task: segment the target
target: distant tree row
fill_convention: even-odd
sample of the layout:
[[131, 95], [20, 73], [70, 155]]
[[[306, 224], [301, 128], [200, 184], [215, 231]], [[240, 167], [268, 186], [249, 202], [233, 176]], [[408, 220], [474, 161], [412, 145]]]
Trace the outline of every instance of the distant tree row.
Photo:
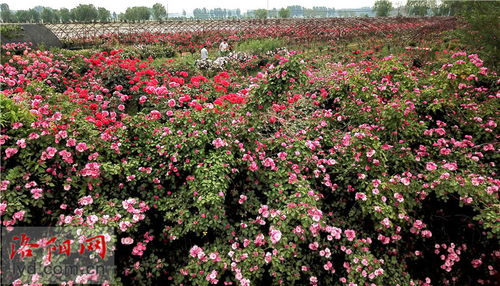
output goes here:
[[[449, 16], [460, 15], [465, 8], [471, 5], [467, 3], [486, 2], [477, 0], [465, 1], [440, 1], [439, 5], [436, 0], [406, 0], [405, 6], [393, 7], [391, 0], [376, 0], [374, 6], [356, 9], [345, 9], [337, 10], [333, 8], [321, 7], [306, 8], [298, 5], [289, 6], [285, 8], [268, 10], [264, 9], [251, 10], [242, 14], [241, 9], [227, 9], [217, 8], [213, 9], [197, 8], [193, 10], [193, 19], [255, 18], [261, 19], [272, 18], [291, 18], [341, 17], [366, 16], [375, 15], [380, 17], [393, 16]], [[8, 5], [4, 3], [0, 5], [0, 22], [37, 23], [56, 23], [89, 22], [128, 21], [134, 22], [153, 20], [159, 21], [167, 19], [168, 15], [164, 6], [158, 2], [151, 7], [142, 6], [130, 7], [123, 13], [117, 14], [101, 7], [96, 7], [91, 4], [82, 4], [70, 10], [65, 8], [59, 9], [53, 9], [48, 7], [38, 6], [28, 10], [11, 11]], [[182, 16], [187, 17], [184, 10]]]
[[66, 8], [54, 9], [48, 7], [38, 6], [28, 10], [22, 10], [12, 11], [6, 3], [0, 4], [0, 21], [6, 23], [60, 23], [83, 22], [98, 22], [121, 21], [135, 21], [158, 20], [163, 20], [167, 18], [167, 12], [164, 6], [159, 3], [154, 4], [152, 8], [146, 7], [131, 7], [126, 9], [125, 13], [117, 14], [101, 7], [96, 7], [91, 4], [82, 4], [70, 10]]
[[314, 7], [310, 9], [297, 5], [293, 5], [286, 8], [268, 10], [264, 9], [258, 9], [253, 11], [249, 11], [248, 16], [261, 19], [268, 18], [291, 18], [289, 17], [298, 18], [317, 18], [334, 17], [339, 16], [336, 12], [335, 8], [319, 7]]
[[407, 0], [405, 5], [397, 8], [393, 7], [390, 0], [378, 0], [374, 3], [373, 10], [377, 16], [382, 17], [393, 15], [401, 16], [405, 15], [410, 16], [455, 16], [460, 15], [464, 17], [463, 12], [469, 10], [471, 6], [478, 5], [484, 7], [499, 1], [484, 1], [480, 0], [460, 1], [440, 1], [439, 5], [436, 0]]
[[233, 9], [235, 10], [218, 8], [212, 9], [201, 8], [197, 8], [193, 10], [193, 17], [197, 19], [221, 19], [232, 18], [237, 17], [235, 18], [240, 18], [242, 17], [241, 10], [239, 9]]

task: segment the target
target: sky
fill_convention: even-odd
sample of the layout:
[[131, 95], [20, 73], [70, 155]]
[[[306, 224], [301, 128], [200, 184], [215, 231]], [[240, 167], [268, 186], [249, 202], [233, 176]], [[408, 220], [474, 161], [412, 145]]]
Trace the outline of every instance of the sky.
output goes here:
[[[65, 8], [71, 9], [81, 4], [92, 4], [97, 7], [103, 7], [113, 12], [120, 13], [125, 12], [126, 8], [136, 6], [142, 6], [151, 7], [156, 3], [160, 3], [167, 7], [169, 13], [181, 13], [184, 9], [189, 15], [194, 8], [219, 8], [234, 9], [239, 8], [243, 12], [252, 9], [280, 8], [292, 5], [298, 5], [309, 8], [316, 6], [332, 7], [336, 9], [369, 7], [373, 6], [374, 0], [249, 0], [244, 1], [230, 0], [185, 0], [177, 1], [155, 0], [143, 0], [139, 1], [135, 0], [0, 0], [0, 3], [5, 3], [9, 5], [10, 10], [26, 10], [38, 6], [43, 6], [56, 9]], [[398, 0], [392, 0], [393, 4], [398, 2]]]

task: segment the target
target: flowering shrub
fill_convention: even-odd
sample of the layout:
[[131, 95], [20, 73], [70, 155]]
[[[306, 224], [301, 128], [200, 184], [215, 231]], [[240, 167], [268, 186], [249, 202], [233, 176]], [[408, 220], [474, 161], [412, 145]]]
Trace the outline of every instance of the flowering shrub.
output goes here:
[[207, 70], [213, 72], [219, 72], [225, 70], [225, 66], [227, 65], [228, 61], [229, 60], [225, 57], [218, 57], [217, 59], [213, 60], [205, 59], [207, 60], [196, 60], [195, 64], [198, 69], [203, 70]]
[[[121, 55], [126, 58], [136, 58], [144, 60], [150, 58], [170, 58], [175, 56], [174, 48], [168, 45], [154, 44], [137, 44], [132, 46], [124, 47]], [[111, 46], [108, 52], [116, 49], [116, 46]]]
[[219, 57], [214, 60], [206, 59], [208, 60], [196, 60], [195, 64], [197, 68], [201, 70], [205, 70], [211, 72], [220, 72], [226, 70], [233, 70], [238, 71], [244, 74], [254, 72], [258, 70], [263, 66], [265, 66], [269, 59], [268, 58], [274, 56], [273, 51], [269, 51], [270, 53], [264, 57], [260, 56], [253, 55], [243, 52], [230, 52], [227, 56]]
[[337, 63], [329, 60], [329, 55], [308, 56], [294, 52], [273, 55], [272, 63], [254, 76], [241, 77], [233, 71], [220, 72], [212, 77], [152, 67], [150, 62], [123, 56], [118, 49], [84, 57], [80, 68], [47, 52], [27, 51], [0, 66], [1, 104], [13, 114], [1, 118], [1, 190], [0, 212], [3, 226], [32, 225], [111, 226], [117, 228], [117, 274], [124, 285], [164, 284], [183, 285], [223, 284], [228, 285], [306, 284], [313, 285], [439, 285], [494, 284], [498, 279], [498, 193], [500, 182], [497, 177], [498, 145], [498, 76], [487, 69], [475, 54], [441, 52], [436, 55], [436, 62], [413, 68], [408, 59], [371, 53], [372, 60], [351, 55], [353, 62]]

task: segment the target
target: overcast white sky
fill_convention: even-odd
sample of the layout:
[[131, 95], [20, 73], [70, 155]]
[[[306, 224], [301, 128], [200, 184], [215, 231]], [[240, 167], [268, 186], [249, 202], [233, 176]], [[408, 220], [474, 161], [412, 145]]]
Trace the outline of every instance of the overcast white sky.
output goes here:
[[[120, 13], [125, 11], [127, 7], [140, 6], [152, 7], [156, 3], [160, 3], [167, 7], [169, 13], [181, 13], [184, 9], [189, 15], [194, 8], [222, 8], [233, 9], [240, 8], [243, 12], [249, 9], [271, 8], [280, 8], [292, 5], [299, 5], [310, 8], [314, 6], [321, 6], [332, 7], [336, 9], [350, 8], [371, 7], [376, 0], [248, 0], [244, 1], [228, 0], [178, 0], [174, 1], [158, 0], [67, 0], [0, 0], [0, 3], [8, 3], [10, 10], [24, 10], [38, 6], [43, 6], [58, 9], [63, 7], [70, 9], [82, 4], [92, 4], [97, 7], [103, 7], [113, 12]], [[395, 5], [399, 2], [403, 2], [403, 0], [391, 0]]]

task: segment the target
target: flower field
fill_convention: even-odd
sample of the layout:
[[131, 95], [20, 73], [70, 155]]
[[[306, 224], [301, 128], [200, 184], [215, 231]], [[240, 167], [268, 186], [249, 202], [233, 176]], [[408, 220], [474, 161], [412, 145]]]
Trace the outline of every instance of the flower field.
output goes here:
[[[367, 38], [316, 45], [295, 46], [248, 57], [217, 70], [205, 70], [183, 64], [183, 55], [138, 56], [138, 50], [120, 46], [80, 51], [38, 50], [27, 44], [3, 45], [0, 72], [1, 218], [3, 227], [30, 226], [70, 226], [84, 229], [105, 226], [115, 228], [117, 280], [106, 284], [130, 285], [496, 285], [500, 279], [498, 152], [500, 80], [475, 53], [460, 51], [435, 38], [429, 30], [429, 39], [407, 46], [403, 34], [389, 34], [383, 39]], [[197, 41], [170, 42], [177, 50], [196, 48], [207, 38], [195, 34]], [[28, 276], [16, 281], [16, 285], [44, 283], [37, 277]], [[93, 282], [95, 275], [85, 275], [65, 284]], [[124, 40], [139, 44], [152, 35], [132, 36]], [[236, 43], [266, 36], [229, 39]], [[212, 32], [208, 41], [219, 41]]]

